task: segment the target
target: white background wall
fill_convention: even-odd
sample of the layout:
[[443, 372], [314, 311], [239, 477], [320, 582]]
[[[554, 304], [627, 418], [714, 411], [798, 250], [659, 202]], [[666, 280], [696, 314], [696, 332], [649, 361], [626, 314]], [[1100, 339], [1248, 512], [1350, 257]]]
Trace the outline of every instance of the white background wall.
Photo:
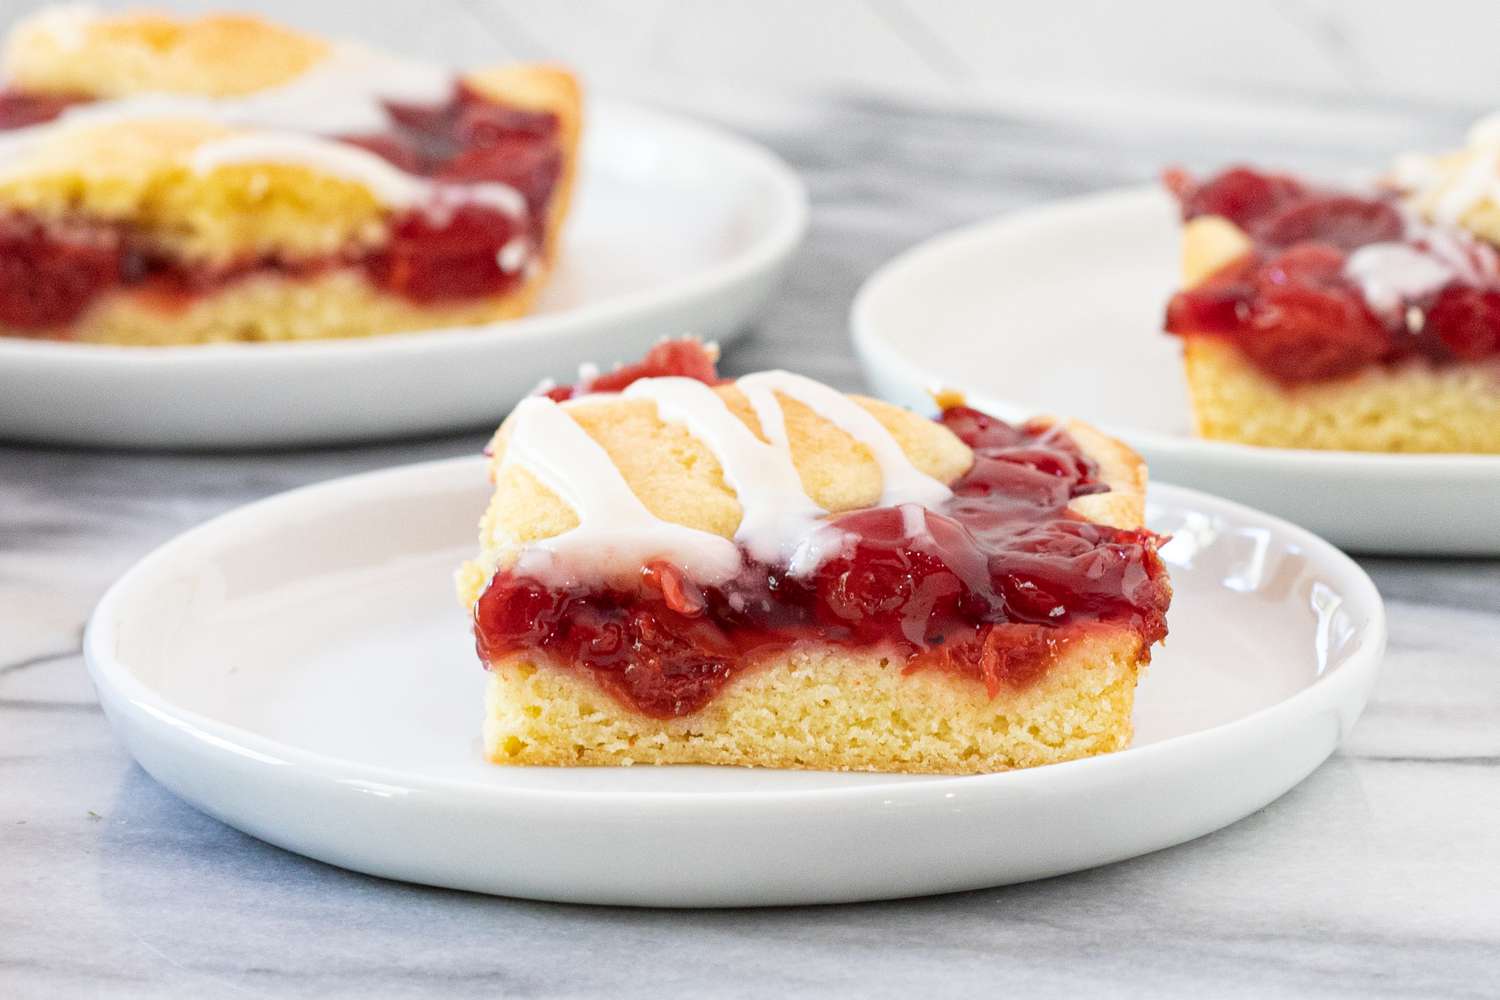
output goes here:
[[[152, 0], [153, 5], [192, 10], [231, 6], [258, 10], [319, 31], [350, 34], [465, 64], [501, 57], [560, 59], [577, 66], [599, 90], [689, 103], [741, 96], [836, 90], [891, 93], [903, 97], [1094, 109], [1206, 107], [1229, 101], [1345, 111], [1396, 101], [1481, 108], [1500, 103], [1500, 3], [1495, 0], [1115, 0], [758, 0], [228, 0], [211, 4]], [[0, 0], [0, 21], [43, 6], [35, 0]]]

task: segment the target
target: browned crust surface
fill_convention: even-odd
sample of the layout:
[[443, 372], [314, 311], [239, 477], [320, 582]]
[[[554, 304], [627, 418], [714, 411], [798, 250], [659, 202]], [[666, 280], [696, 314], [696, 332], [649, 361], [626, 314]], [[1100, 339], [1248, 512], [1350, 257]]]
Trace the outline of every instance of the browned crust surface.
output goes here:
[[46, 9], [16, 24], [7, 38], [3, 58], [5, 74], [18, 89], [45, 94], [82, 94], [110, 98], [155, 91], [218, 97], [242, 95], [284, 84], [326, 56], [327, 45], [320, 39], [248, 14], [214, 13], [195, 18], [181, 18], [162, 12], [143, 9], [109, 15], [69, 6]]

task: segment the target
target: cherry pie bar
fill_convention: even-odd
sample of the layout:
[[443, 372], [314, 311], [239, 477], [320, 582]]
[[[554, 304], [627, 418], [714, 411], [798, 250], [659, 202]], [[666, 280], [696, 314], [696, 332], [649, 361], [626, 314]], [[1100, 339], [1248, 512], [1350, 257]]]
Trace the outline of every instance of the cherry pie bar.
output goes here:
[[1398, 452], [1500, 452], [1500, 181], [1500, 131], [1479, 129], [1471, 148], [1454, 156], [1406, 160], [1387, 182], [1361, 190], [1334, 188], [1239, 166], [1202, 181], [1174, 171], [1166, 178], [1183, 209], [1183, 289], [1169, 303], [1165, 328], [1185, 341], [1185, 365], [1198, 431], [1206, 437], [1264, 446]]
[[529, 310], [552, 265], [569, 200], [581, 119], [579, 89], [569, 72], [546, 66], [512, 66], [459, 75], [343, 42], [328, 42], [248, 17], [217, 15], [186, 21], [147, 12], [106, 16], [78, 6], [50, 9], [17, 24], [7, 41], [0, 104], [0, 335], [138, 345], [344, 337], [485, 322], [518, 316]]
[[691, 340], [659, 344], [641, 363], [524, 400], [491, 443], [494, 496], [481, 524], [481, 557], [460, 570], [459, 584], [489, 676], [485, 748], [495, 763], [525, 765], [709, 764], [872, 771], [974, 773], [1047, 764], [1120, 749], [1129, 743], [1136, 677], [1165, 633], [1170, 587], [1156, 535], [1142, 527], [1145, 469], [1138, 455], [1085, 425], [1042, 420], [1014, 427], [950, 399], [935, 421], [782, 371], [719, 379], [711, 352]]

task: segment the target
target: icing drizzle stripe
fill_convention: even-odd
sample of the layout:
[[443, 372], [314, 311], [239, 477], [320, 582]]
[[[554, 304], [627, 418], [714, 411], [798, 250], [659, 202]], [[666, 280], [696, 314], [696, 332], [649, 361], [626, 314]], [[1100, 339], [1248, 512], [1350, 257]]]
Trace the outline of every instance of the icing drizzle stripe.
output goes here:
[[695, 579], [722, 580], [740, 568], [740, 554], [734, 543], [715, 534], [656, 518], [639, 499], [605, 450], [555, 402], [544, 397], [530, 397], [516, 408], [501, 470], [516, 465], [528, 471], [572, 508], [580, 523], [568, 532], [527, 544], [516, 567], [528, 575], [577, 579], [591, 575], [596, 569], [635, 568], [657, 558], [668, 558]]
[[[740, 378], [736, 384], [751, 398], [758, 414], [769, 408], [766, 403], [755, 404], [754, 397], [780, 393], [799, 401], [867, 447], [880, 468], [883, 479], [883, 492], [878, 506], [894, 506], [909, 502], [932, 508], [950, 498], [951, 492], [947, 486], [917, 469], [893, 436], [871, 413], [837, 390], [804, 376], [778, 370], [753, 374]], [[782, 428], [780, 444], [785, 445], [785, 432]]]
[[[661, 420], [682, 426], [713, 453], [743, 510], [734, 540], [660, 519], [646, 509], [603, 448], [565, 412], [569, 407], [599, 401], [605, 394], [588, 395], [560, 404], [541, 396], [522, 401], [513, 415], [501, 469], [516, 465], [530, 472], [574, 510], [580, 524], [567, 532], [522, 546], [516, 569], [528, 575], [569, 579], [628, 576], [653, 559], [666, 559], [700, 582], [714, 585], [740, 569], [740, 546], [760, 560], [787, 566], [793, 575], [809, 574], [844, 544], [838, 526], [823, 519], [829, 514], [807, 495], [792, 457], [779, 395], [800, 401], [866, 447], [880, 468], [883, 486], [879, 506], [935, 507], [953, 495], [946, 485], [918, 470], [882, 423], [845, 394], [805, 377], [777, 370], [745, 376], [736, 383], [750, 401], [767, 441], [755, 435], [708, 385], [685, 377], [640, 378], [622, 396], [653, 401]], [[923, 519], [907, 517], [913, 526]]]
[[162, 119], [204, 120], [247, 131], [202, 143], [193, 152], [188, 166], [201, 173], [229, 163], [293, 163], [364, 185], [384, 205], [402, 210], [433, 201], [481, 203], [519, 219], [526, 214], [525, 198], [512, 187], [497, 182], [439, 183], [406, 173], [373, 152], [339, 141], [334, 136], [376, 133], [389, 126], [384, 103], [437, 104], [448, 96], [454, 77], [446, 70], [399, 58], [351, 43], [332, 44], [326, 57], [286, 84], [238, 97], [153, 93], [97, 100], [67, 108], [51, 122], [11, 130], [0, 137], [0, 175], [23, 168], [27, 151], [59, 132], [127, 121]]

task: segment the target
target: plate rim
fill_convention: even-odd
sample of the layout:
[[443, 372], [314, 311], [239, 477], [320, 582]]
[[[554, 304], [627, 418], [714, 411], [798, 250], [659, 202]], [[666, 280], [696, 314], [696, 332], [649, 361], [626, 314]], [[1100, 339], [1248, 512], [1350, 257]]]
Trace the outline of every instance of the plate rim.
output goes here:
[[[1091, 214], [1103, 209], [1140, 210], [1150, 202], [1159, 206], [1168, 197], [1158, 186], [1141, 184], [1111, 188], [1007, 211], [936, 234], [904, 250], [882, 264], [862, 282], [851, 303], [848, 320], [852, 345], [865, 368], [905, 373], [904, 382], [925, 387], [947, 387], [947, 382], [879, 336], [874, 300], [887, 285], [906, 280], [910, 272], [952, 254], [969, 252], [1013, 231], [1048, 227], [1062, 217]], [[1102, 429], [1143, 449], [1201, 464], [1228, 463], [1252, 469], [1317, 467], [1320, 471], [1390, 480], [1424, 479], [1437, 473], [1461, 483], [1471, 481], [1493, 482], [1500, 474], [1500, 456], [1477, 453], [1395, 453], [1281, 448], [1242, 444], [1142, 429], [1114, 421], [1098, 421]], [[969, 393], [973, 400], [1007, 418], [1030, 417], [1039, 411], [984, 392]]]
[[645, 122], [653, 130], [684, 137], [732, 156], [771, 185], [777, 214], [758, 239], [735, 256], [700, 272], [675, 279], [659, 287], [635, 291], [553, 313], [529, 314], [512, 320], [356, 337], [250, 343], [197, 344], [142, 347], [107, 344], [94, 344], [0, 336], [0, 364], [79, 367], [90, 366], [121, 375], [141, 369], [209, 367], [227, 364], [296, 365], [403, 355], [437, 349], [481, 349], [499, 343], [520, 349], [539, 344], [556, 344], [558, 339], [601, 323], [624, 323], [674, 302], [714, 296], [788, 259], [802, 242], [810, 225], [810, 202], [805, 183], [786, 161], [767, 147], [724, 126], [619, 98], [591, 97], [587, 110], [590, 120], [618, 118], [625, 122]]
[[[577, 789], [491, 785], [475, 779], [433, 776], [350, 759], [289, 744], [170, 702], [140, 679], [114, 653], [116, 605], [184, 555], [281, 506], [324, 501], [351, 489], [375, 486], [380, 480], [467, 475], [483, 482], [484, 457], [462, 456], [375, 470], [301, 486], [229, 510], [175, 536], [136, 562], [109, 587], [87, 621], [82, 650], [87, 670], [106, 709], [124, 707], [128, 714], [124, 727], [109, 713], [118, 736], [129, 746], [127, 731], [134, 726], [164, 726], [192, 740], [199, 754], [244, 757], [287, 765], [300, 776], [331, 785], [367, 782], [415, 793], [454, 796], [485, 807], [512, 802], [587, 809], [597, 817], [602, 809], [639, 816], [645, 810], [654, 815], [774, 803], [789, 809], [834, 800], [946, 795], [958, 783], [975, 794], [1009, 794], [1069, 781], [1086, 783], [1115, 769], [1149, 765], [1149, 758], [1182, 753], [1185, 745], [1232, 743], [1271, 719], [1287, 724], [1346, 703], [1353, 692], [1368, 691], [1378, 675], [1389, 635], [1383, 600], [1371, 578], [1352, 558], [1306, 529], [1259, 510], [1197, 490], [1160, 483], [1151, 484], [1184, 504], [1204, 499], [1228, 516], [1261, 521], [1350, 585], [1368, 614], [1360, 647], [1333, 670], [1322, 674], [1289, 696], [1237, 719], [1125, 750], [1046, 766], [976, 775], [922, 775], [923, 781], [868, 781], [843, 787], [692, 791]], [[1329, 752], [1348, 734], [1340, 712], [1340, 730]], [[1361, 697], [1353, 719], [1364, 710]]]

